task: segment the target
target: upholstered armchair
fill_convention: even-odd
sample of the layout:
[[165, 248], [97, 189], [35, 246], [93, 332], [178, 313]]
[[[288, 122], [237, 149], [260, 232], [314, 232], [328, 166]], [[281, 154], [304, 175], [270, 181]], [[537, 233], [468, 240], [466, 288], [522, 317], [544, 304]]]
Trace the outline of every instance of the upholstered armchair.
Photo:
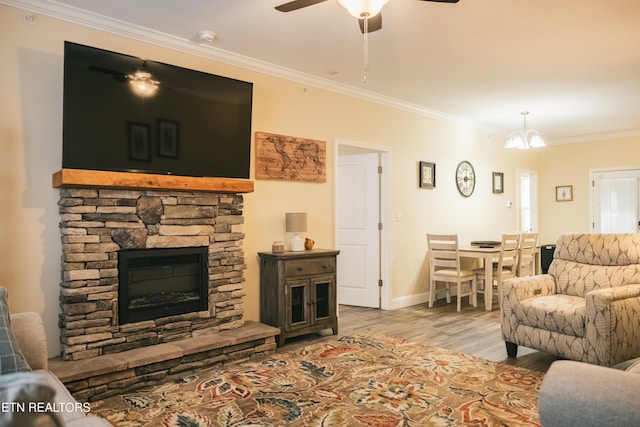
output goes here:
[[548, 274], [510, 279], [503, 283], [501, 322], [502, 333], [509, 357], [516, 357], [518, 345], [524, 346], [551, 353], [564, 358], [605, 366], [609, 366], [640, 356], [640, 234], [568, 234], [560, 236]]

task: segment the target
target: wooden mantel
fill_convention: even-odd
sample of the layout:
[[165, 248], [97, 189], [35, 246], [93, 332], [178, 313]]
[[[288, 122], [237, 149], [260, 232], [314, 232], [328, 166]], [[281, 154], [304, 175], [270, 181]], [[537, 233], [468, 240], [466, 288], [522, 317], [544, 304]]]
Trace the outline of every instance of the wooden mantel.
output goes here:
[[254, 184], [251, 180], [227, 178], [201, 177], [195, 177], [138, 173], [71, 169], [62, 169], [52, 175], [52, 184], [54, 188], [81, 187], [131, 189], [145, 189], [212, 192], [235, 193], [248, 193], [254, 191]]

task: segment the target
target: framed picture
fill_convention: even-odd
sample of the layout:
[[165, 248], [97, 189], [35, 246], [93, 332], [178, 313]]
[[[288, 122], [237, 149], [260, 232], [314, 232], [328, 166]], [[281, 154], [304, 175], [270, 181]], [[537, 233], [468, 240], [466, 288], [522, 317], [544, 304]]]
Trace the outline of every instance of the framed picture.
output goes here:
[[498, 172], [493, 172], [492, 175], [492, 192], [496, 194], [500, 194], [504, 192], [504, 173]]
[[149, 125], [140, 123], [129, 122], [128, 126], [130, 157], [133, 160], [149, 161], [150, 159]]
[[435, 170], [436, 166], [435, 163], [420, 161], [419, 164], [419, 188], [435, 188]]
[[559, 202], [572, 201], [573, 199], [573, 189], [572, 185], [566, 185], [562, 186], [556, 186], [556, 201]]
[[159, 119], [158, 122], [158, 154], [163, 157], [177, 158], [178, 154], [179, 134], [179, 123], [172, 121]]

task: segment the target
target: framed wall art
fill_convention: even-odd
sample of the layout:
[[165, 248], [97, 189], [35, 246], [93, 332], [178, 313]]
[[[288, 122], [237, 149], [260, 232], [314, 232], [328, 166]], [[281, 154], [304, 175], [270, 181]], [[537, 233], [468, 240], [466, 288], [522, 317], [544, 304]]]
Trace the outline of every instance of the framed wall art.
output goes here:
[[498, 172], [493, 172], [492, 175], [492, 192], [495, 194], [500, 194], [504, 192], [504, 173]]
[[179, 132], [179, 124], [174, 121], [160, 119], [158, 122], [158, 154], [163, 157], [177, 158], [178, 154]]
[[291, 181], [322, 183], [326, 183], [326, 141], [261, 132], [255, 132], [255, 139], [256, 150], [255, 175], [256, 179], [265, 179]]
[[557, 202], [561, 202], [572, 201], [573, 199], [573, 186], [571, 185], [564, 185], [562, 186], [556, 186], [556, 200]]
[[128, 126], [130, 157], [133, 160], [149, 161], [150, 159], [149, 125], [140, 123], [129, 122]]
[[434, 188], [436, 183], [436, 174], [435, 176], [436, 167], [435, 163], [428, 162], [424, 161], [419, 161], [419, 188]]

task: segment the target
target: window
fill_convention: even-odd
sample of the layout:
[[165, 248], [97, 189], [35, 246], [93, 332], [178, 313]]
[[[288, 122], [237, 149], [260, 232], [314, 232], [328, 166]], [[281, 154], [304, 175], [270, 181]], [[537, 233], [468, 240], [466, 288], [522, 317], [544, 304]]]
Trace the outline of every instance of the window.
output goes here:
[[537, 195], [537, 172], [532, 171], [516, 170], [517, 182], [517, 191], [518, 195], [517, 212], [518, 217], [517, 219], [518, 229], [523, 232], [534, 232], [538, 231], [538, 221], [537, 208], [538, 204]]

